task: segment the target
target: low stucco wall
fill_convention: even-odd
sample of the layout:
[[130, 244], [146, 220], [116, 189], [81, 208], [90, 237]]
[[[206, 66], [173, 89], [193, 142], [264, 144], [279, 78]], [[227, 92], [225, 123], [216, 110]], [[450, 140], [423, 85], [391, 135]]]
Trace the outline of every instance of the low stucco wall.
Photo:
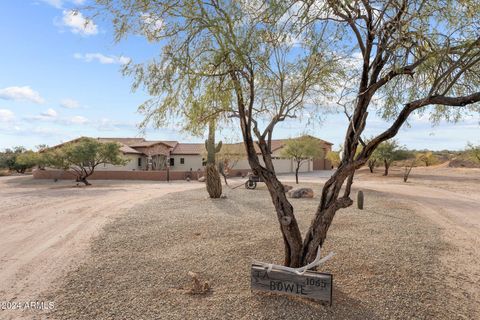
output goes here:
[[[87, 179], [92, 180], [140, 180], [163, 181], [167, 180], [167, 171], [96, 171]], [[33, 171], [33, 177], [36, 179], [48, 179], [71, 180], [76, 178], [73, 173], [68, 171], [52, 170], [37, 170], [39, 169]], [[190, 174], [190, 172], [176, 171], [170, 171], [170, 180], [185, 180]], [[197, 180], [197, 175], [194, 171], [190, 178], [193, 180]]]
[[[161, 171], [96, 171], [87, 179], [92, 180], [139, 180], [162, 181], [167, 181], [167, 172], [163, 170]], [[75, 176], [71, 171], [65, 171], [49, 169], [45, 170], [36, 169], [32, 171], [34, 179], [45, 179], [74, 180]], [[170, 171], [170, 180], [185, 180], [188, 176], [192, 180], [197, 180], [197, 178], [205, 175], [204, 171], [197, 172], [183, 171]], [[245, 175], [252, 170], [230, 170], [229, 177], [247, 176]]]

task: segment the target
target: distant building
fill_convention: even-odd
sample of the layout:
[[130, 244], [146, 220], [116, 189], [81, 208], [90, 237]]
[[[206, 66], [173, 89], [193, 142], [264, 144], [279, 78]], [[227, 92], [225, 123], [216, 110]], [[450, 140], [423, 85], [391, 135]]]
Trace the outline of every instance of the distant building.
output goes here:
[[[143, 138], [95, 138], [99, 141], [104, 142], [116, 142], [121, 145], [120, 149], [126, 158], [130, 160], [127, 164], [121, 166], [105, 165], [97, 167], [96, 171], [153, 171], [166, 170], [167, 160], [171, 171], [195, 171], [205, 169], [206, 152], [204, 143], [183, 143], [176, 141], [169, 141], [157, 140], [159, 141], [146, 140]], [[285, 158], [281, 156], [281, 151], [285, 146], [287, 139], [271, 140], [271, 149], [274, 166], [277, 173], [287, 173], [294, 172], [295, 168], [293, 160]], [[333, 144], [322, 139], [314, 138], [318, 140], [318, 145], [322, 150], [322, 156], [303, 163], [300, 170], [302, 172], [331, 169], [331, 164], [325, 157], [326, 153], [331, 150]], [[243, 159], [238, 160], [233, 168], [235, 170], [251, 170], [246, 157]], [[227, 144], [243, 150], [243, 143]], [[258, 147], [256, 152], [260, 154]]]

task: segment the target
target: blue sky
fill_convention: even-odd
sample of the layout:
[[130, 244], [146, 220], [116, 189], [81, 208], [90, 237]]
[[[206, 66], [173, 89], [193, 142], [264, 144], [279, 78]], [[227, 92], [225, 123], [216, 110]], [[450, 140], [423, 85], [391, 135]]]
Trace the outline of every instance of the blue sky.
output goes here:
[[[139, 37], [131, 37], [115, 45], [110, 27], [99, 20], [85, 27], [81, 15], [72, 16], [68, 10], [82, 4], [85, 0], [5, 0], [0, 2], [0, 38], [3, 44], [0, 53], [0, 149], [20, 145], [32, 148], [39, 144], [52, 145], [81, 136], [124, 137], [142, 136], [135, 125], [143, 119], [136, 111], [139, 104], [149, 97], [141, 91], [131, 92], [131, 79], [123, 77], [120, 72], [122, 63], [131, 58], [135, 61], [142, 61], [158, 54], [159, 48], [148, 43]], [[479, 116], [475, 115], [455, 125], [443, 123], [433, 128], [426, 118], [417, 117], [410, 122], [410, 127], [403, 128], [397, 136], [400, 143], [416, 149], [463, 149], [468, 142], [480, 143]], [[343, 114], [330, 114], [320, 123], [309, 124], [296, 120], [282, 124], [275, 133], [275, 138], [286, 138], [307, 133], [332, 142], [337, 146], [342, 143], [347, 122]], [[189, 136], [172, 127], [147, 131], [146, 139], [158, 139], [188, 141], [201, 141], [202, 139]], [[370, 136], [386, 127], [388, 123], [371, 115], [366, 135]], [[231, 131], [227, 131], [230, 140], [238, 138]]]

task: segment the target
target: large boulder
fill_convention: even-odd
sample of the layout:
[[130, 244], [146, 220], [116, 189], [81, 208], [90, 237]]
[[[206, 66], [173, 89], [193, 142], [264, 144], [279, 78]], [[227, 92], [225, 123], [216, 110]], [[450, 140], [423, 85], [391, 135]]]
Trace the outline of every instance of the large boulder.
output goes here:
[[299, 188], [297, 189], [293, 189], [288, 192], [288, 196], [292, 198], [313, 198], [314, 194], [313, 190], [310, 188]]

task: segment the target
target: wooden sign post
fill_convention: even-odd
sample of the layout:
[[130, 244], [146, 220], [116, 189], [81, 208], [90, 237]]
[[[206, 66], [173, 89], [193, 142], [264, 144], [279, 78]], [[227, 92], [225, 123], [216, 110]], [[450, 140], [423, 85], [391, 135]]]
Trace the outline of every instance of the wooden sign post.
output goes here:
[[273, 269], [269, 272], [263, 265], [252, 264], [251, 269], [251, 290], [257, 290], [303, 297], [317, 300], [327, 302], [331, 305], [332, 299], [333, 276], [330, 274], [307, 271], [302, 275], [300, 275], [286, 271]]

